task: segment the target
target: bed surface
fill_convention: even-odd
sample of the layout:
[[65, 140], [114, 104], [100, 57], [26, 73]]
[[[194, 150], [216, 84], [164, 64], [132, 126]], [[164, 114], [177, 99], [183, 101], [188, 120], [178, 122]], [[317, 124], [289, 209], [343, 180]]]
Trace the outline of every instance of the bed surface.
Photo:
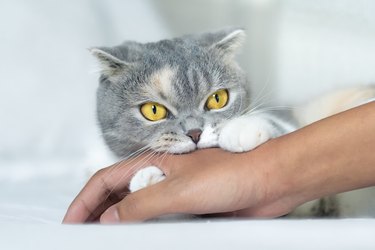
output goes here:
[[264, 249], [374, 249], [375, 245], [374, 232], [375, 224], [374, 220], [352, 220], [322, 220], [308, 221], [304, 220], [296, 221], [289, 220], [247, 221], [205, 221], [190, 223], [165, 223], [132, 225], [110, 226], [89, 225], [81, 226], [68, 226], [33, 224], [26, 223], [22, 224], [16, 224], [2, 223], [1, 228], [2, 237], [0, 245], [1, 249], [138, 249]]

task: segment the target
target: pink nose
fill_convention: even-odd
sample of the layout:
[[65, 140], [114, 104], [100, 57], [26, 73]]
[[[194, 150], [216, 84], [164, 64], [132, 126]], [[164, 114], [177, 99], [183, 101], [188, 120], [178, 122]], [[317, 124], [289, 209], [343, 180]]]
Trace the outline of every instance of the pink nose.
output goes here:
[[200, 138], [200, 136], [202, 132], [202, 130], [200, 129], [191, 129], [193, 130], [189, 130], [186, 135], [190, 137], [195, 144], [197, 144]]

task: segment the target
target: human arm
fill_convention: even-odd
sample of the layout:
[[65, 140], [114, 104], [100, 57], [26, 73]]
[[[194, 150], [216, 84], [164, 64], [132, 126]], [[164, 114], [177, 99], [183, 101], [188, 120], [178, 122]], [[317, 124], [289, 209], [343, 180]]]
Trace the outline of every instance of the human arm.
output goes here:
[[[187, 155], [170, 155], [163, 161], [157, 158], [145, 160], [148, 165], [156, 165], [162, 169], [167, 177], [164, 181], [134, 193], [126, 195], [123, 193], [133, 173], [140, 167], [128, 171], [137, 164], [125, 161], [114, 167], [110, 167], [99, 172], [92, 178], [73, 202], [68, 210], [64, 222], [69, 223], [84, 222], [101, 215], [102, 222], [113, 222], [116, 217], [122, 221], [139, 221], [170, 213], [190, 213], [197, 214], [233, 212], [240, 216], [273, 217], [286, 214], [302, 203], [327, 195], [375, 185], [375, 101], [317, 122], [293, 133], [272, 140], [249, 152], [238, 154], [233, 154], [217, 149], [201, 150]], [[110, 201], [106, 200], [108, 191], [113, 189], [118, 199]]]

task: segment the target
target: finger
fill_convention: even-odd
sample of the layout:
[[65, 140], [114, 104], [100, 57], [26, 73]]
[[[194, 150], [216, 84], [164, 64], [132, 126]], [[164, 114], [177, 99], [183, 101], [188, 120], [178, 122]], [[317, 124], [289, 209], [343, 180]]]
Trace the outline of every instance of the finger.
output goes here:
[[145, 161], [141, 164], [138, 162], [131, 164], [125, 161], [126, 162], [121, 162], [104, 169], [98, 171], [88, 182], [69, 207], [62, 223], [79, 223], [91, 221], [92, 219], [96, 218], [111, 205], [122, 199], [128, 192], [128, 185], [132, 176], [141, 168], [144, 167]]
[[112, 181], [111, 181], [114, 177], [111, 178], [107, 177], [107, 173], [105, 170], [101, 170], [94, 175], [88, 182], [77, 196], [73, 201], [69, 207], [63, 220], [63, 223], [76, 223], [89, 222], [95, 220], [100, 214], [103, 211], [110, 206], [115, 203], [114, 199], [119, 200], [116, 193], [117, 189], [125, 188], [121, 183], [115, 188], [111, 186]]
[[172, 193], [166, 192], [168, 189], [167, 185], [168, 181], [163, 181], [128, 195], [120, 202], [107, 209], [102, 215], [100, 219], [100, 223], [114, 223], [123, 222], [142, 221], [153, 218], [172, 213], [177, 213], [181, 207], [188, 209], [186, 206], [179, 204], [179, 199]]
[[[109, 198], [103, 203], [98, 205], [98, 206], [95, 210], [91, 211], [87, 212], [88, 208], [82, 200], [77, 201], [74, 205], [71, 205], [63, 220], [64, 225], [65, 224], [70, 224], [84, 222], [98, 222], [101, 214], [109, 207], [115, 204], [121, 200], [122, 199], [118, 199], [114, 200], [113, 198]], [[87, 217], [86, 213], [86, 211], [89, 215]]]

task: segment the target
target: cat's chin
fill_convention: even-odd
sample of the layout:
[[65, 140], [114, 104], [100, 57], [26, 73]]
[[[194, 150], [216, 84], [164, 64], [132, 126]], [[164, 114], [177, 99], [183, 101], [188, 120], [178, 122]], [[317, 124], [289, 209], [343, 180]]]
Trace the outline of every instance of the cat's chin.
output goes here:
[[212, 148], [219, 147], [219, 146], [217, 142], [212, 142], [208, 143], [198, 143], [197, 148], [199, 149]]
[[194, 145], [196, 144], [187, 147], [185, 146], [179, 146], [173, 147], [168, 150], [168, 153], [177, 154], [183, 154], [192, 152], [199, 149], [211, 148], [218, 147], [218, 143], [198, 143], [198, 145]]
[[197, 145], [193, 143], [188, 143], [186, 144], [177, 144], [170, 147], [167, 152], [173, 154], [180, 154], [189, 153], [196, 150], [197, 149]]
[[171, 147], [167, 150], [154, 150], [161, 153], [167, 152], [173, 154], [181, 154], [190, 153], [194, 151], [199, 149], [212, 148], [219, 147], [218, 143], [216, 142], [200, 142], [197, 144], [192, 143], [186, 144], [182, 144], [184, 145], [178, 144]]

